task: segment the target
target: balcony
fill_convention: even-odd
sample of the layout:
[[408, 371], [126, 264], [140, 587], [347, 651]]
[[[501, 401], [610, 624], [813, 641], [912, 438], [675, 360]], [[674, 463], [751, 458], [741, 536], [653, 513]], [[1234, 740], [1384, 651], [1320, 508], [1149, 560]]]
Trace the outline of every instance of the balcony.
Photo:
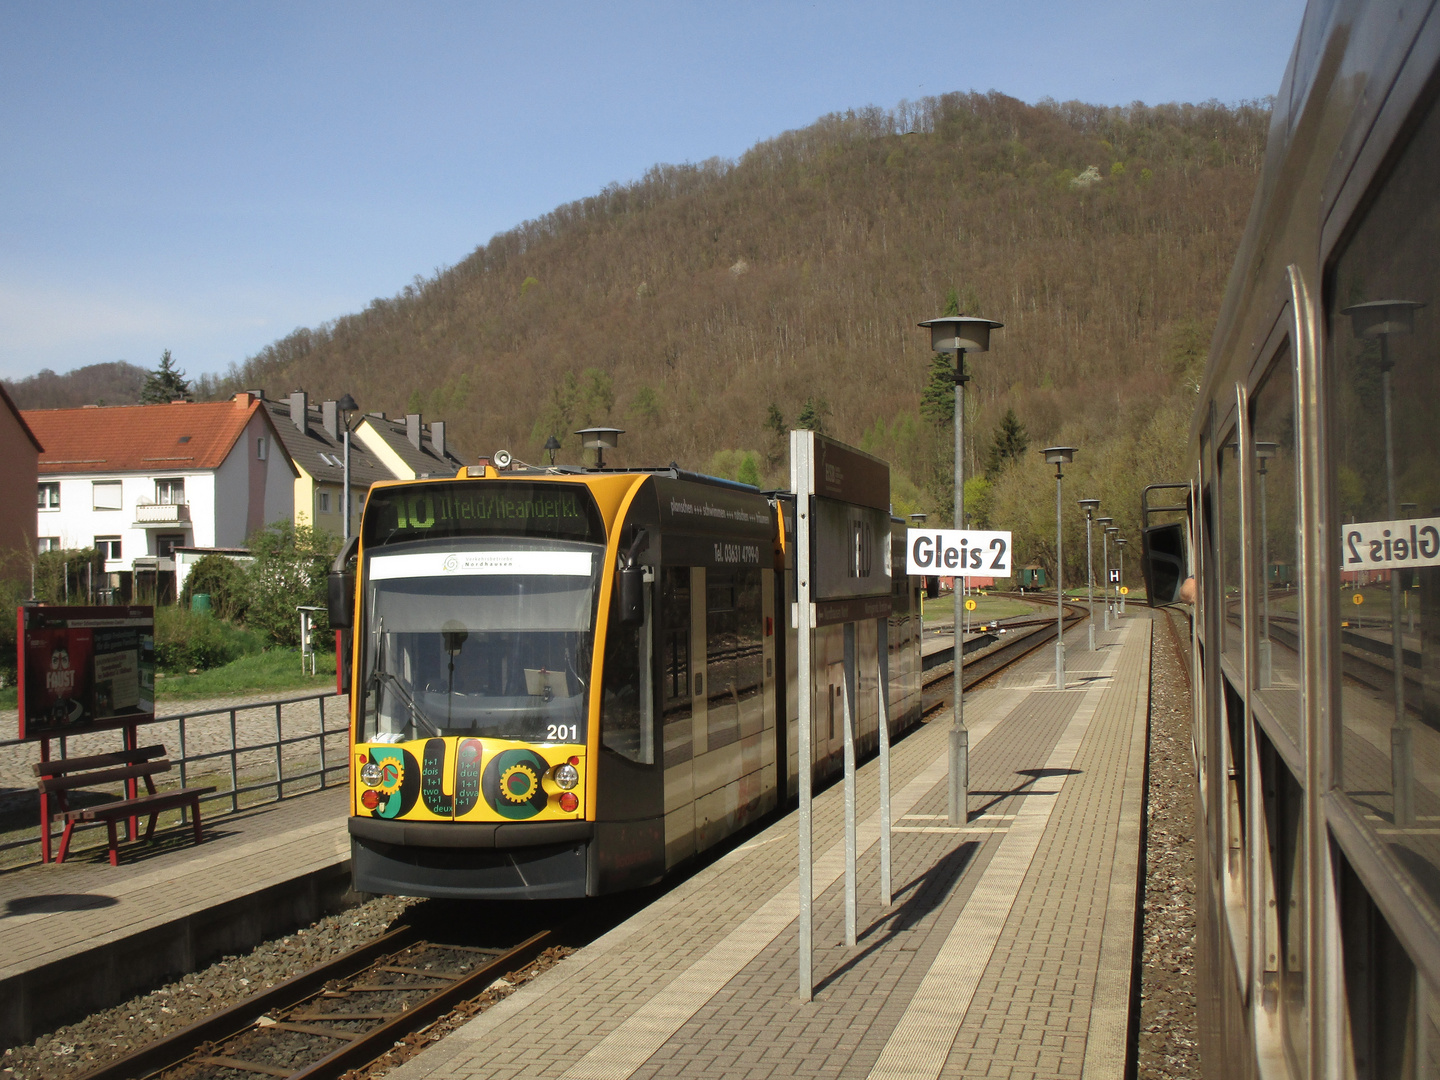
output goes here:
[[136, 508], [134, 528], [142, 528], [186, 524], [190, 522], [190, 511], [187, 503], [166, 503], [138, 502]]

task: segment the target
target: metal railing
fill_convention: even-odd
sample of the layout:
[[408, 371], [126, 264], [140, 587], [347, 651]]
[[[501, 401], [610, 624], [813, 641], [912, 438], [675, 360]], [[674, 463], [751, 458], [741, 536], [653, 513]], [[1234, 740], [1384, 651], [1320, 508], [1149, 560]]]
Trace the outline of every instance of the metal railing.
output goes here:
[[[203, 804], [222, 804], [230, 812], [348, 783], [349, 741], [348, 697], [332, 692], [162, 716], [141, 725], [137, 735], [140, 745], [163, 742], [180, 786], [211, 784], [219, 790], [202, 798]], [[21, 787], [6, 802], [35, 806], [35, 823], [27, 828], [18, 822], [3, 831], [11, 835], [0, 838], [0, 865], [17, 865], [16, 851], [31, 847], [39, 859], [41, 826], [38, 820], [38, 795], [32, 797]], [[103, 742], [116, 739], [116, 732], [97, 732], [51, 740], [59, 745], [59, 759], [118, 749]], [[30, 762], [39, 759], [35, 741], [0, 740], [0, 757], [16, 756], [25, 759], [17, 763], [27, 777]], [[83, 831], [101, 830], [104, 823], [76, 824], [72, 851]], [[8, 768], [12, 786], [19, 778], [19, 769]], [[14, 818], [23, 811], [12, 807], [2, 816]], [[178, 811], [182, 822], [188, 818], [188, 811]]]

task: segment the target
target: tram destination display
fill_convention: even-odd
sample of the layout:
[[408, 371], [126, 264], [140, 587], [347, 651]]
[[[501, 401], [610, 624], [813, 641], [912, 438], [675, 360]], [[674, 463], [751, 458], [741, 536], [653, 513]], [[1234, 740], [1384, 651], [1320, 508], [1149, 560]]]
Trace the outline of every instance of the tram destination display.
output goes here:
[[154, 611], [151, 606], [72, 607], [24, 606], [17, 611], [17, 641], [19, 681], [19, 738], [40, 739], [143, 722], [154, 716]]

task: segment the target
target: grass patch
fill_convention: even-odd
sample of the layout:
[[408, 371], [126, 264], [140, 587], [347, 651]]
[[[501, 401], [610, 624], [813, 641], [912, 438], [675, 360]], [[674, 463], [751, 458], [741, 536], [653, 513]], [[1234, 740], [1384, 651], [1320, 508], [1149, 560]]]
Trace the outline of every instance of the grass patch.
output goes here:
[[[974, 594], [972, 598], [977, 602], [977, 608], [969, 613], [969, 618], [976, 622], [1034, 614], [1037, 606], [1026, 602], [1005, 597]], [[922, 598], [922, 618], [935, 619], [948, 619], [954, 615], [954, 601], [952, 596], [944, 596], [937, 598]]]
[[333, 689], [335, 685], [335, 657], [333, 653], [318, 653], [316, 659], [316, 676], [302, 671], [299, 651], [273, 649], [268, 651], [243, 657], [230, 663], [191, 675], [165, 676], [156, 680], [157, 699], [161, 702], [217, 697], [242, 696], [283, 690], [310, 691], [318, 692]]

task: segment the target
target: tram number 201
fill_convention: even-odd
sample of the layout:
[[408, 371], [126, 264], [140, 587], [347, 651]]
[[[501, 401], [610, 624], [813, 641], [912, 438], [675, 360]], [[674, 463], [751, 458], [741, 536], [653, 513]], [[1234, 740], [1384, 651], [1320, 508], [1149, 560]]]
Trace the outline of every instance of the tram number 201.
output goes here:
[[578, 725], [552, 724], [547, 726], [546, 740], [553, 742], [578, 742]]

